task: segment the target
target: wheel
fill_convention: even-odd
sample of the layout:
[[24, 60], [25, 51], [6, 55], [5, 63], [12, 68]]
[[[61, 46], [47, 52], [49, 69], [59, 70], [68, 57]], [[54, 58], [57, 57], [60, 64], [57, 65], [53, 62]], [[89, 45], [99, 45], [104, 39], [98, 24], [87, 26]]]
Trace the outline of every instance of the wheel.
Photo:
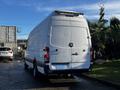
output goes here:
[[13, 61], [13, 59], [9, 59], [9, 61]]
[[11, 57], [10, 56], [9, 61], [13, 61], [13, 57]]
[[38, 70], [36, 65], [34, 65], [33, 70], [33, 77], [36, 79], [38, 76]]
[[27, 70], [28, 70], [28, 64], [27, 66], [26, 62], [24, 62], [24, 69]]

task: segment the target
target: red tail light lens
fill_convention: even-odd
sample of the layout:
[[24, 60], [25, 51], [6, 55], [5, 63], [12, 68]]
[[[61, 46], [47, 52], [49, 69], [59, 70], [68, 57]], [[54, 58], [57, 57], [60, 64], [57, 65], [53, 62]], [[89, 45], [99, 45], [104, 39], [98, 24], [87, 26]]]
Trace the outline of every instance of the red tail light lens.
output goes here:
[[49, 63], [49, 47], [45, 47], [47, 48], [43, 49], [45, 52], [44, 57], [45, 63]]

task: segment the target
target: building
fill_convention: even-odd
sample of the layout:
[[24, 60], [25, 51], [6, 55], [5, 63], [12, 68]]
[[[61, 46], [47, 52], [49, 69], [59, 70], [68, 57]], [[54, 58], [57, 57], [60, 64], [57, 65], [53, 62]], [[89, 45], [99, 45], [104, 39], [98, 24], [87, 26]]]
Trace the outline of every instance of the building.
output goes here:
[[4, 46], [9, 47], [13, 49], [17, 48], [17, 44], [16, 35], [16, 30], [17, 30], [16, 26], [0, 26], [0, 46]]

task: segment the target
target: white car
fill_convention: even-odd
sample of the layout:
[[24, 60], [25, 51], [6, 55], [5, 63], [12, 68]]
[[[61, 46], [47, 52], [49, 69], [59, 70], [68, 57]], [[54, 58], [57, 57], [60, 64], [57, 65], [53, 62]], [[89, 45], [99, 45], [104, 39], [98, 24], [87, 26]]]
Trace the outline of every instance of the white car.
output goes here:
[[7, 47], [0, 47], [0, 58], [6, 58], [10, 60], [13, 60], [13, 52], [11, 48]]

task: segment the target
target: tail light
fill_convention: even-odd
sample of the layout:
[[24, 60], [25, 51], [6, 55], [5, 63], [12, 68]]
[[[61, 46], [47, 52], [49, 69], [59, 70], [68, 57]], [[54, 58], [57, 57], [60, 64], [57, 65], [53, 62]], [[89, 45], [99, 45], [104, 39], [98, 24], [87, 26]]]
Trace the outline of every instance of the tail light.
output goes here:
[[48, 63], [49, 63], [49, 57], [50, 59], [49, 54], [49, 47], [45, 47], [45, 49], [43, 49], [45, 53], [44, 55], [44, 59], [45, 61], [43, 62]]

